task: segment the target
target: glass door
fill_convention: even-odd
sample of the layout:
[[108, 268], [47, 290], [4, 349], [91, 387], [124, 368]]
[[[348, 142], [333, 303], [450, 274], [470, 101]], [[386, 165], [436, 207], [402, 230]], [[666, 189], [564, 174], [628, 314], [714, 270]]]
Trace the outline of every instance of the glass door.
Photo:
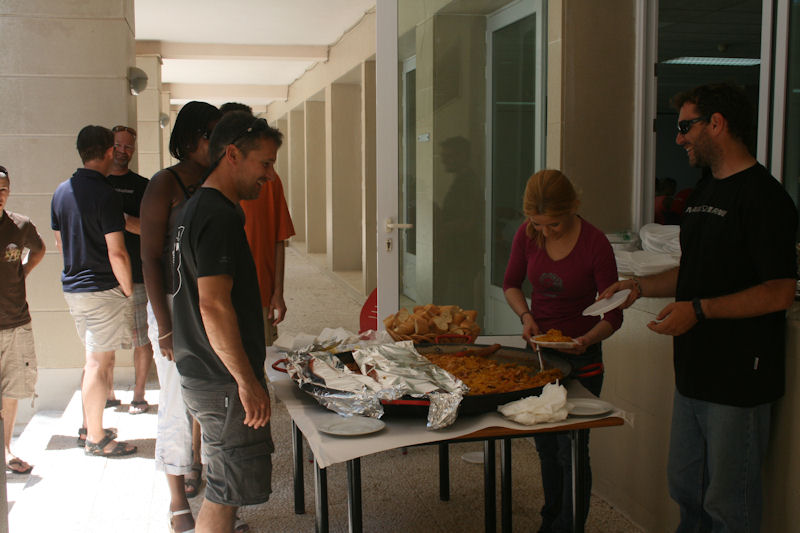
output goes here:
[[[380, 318], [396, 312], [400, 308], [431, 303], [477, 310], [484, 333], [508, 333], [511, 320], [485, 318], [495, 312], [489, 304], [488, 290], [495, 294], [498, 312], [509, 313], [500, 289], [514, 225], [519, 223], [519, 207], [525, 180], [542, 162], [544, 108], [543, 103], [543, 18], [540, 0], [435, 1], [427, 0], [383, 0], [376, 4], [376, 73], [378, 197], [376, 203], [379, 226], [378, 249], [378, 310]], [[494, 67], [496, 87], [486, 82]]]
[[[487, 24], [488, 61], [487, 72], [487, 174], [490, 178], [487, 184], [487, 218], [489, 222], [487, 230], [486, 303], [485, 329], [493, 334], [509, 334], [519, 332], [519, 320], [506, 303], [502, 288], [505, 269], [509, 258], [513, 236], [524, 219], [521, 200], [529, 176], [544, 167], [544, 66], [542, 14], [541, 4], [537, 2], [524, 2], [510, 7], [489, 17]], [[530, 294], [530, 286], [523, 287], [523, 293]]]

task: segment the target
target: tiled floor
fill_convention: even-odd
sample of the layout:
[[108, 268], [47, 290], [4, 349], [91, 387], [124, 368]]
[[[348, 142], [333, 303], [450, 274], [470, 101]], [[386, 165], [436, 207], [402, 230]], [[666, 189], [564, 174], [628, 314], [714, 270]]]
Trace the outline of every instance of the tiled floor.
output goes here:
[[[79, 394], [75, 395], [63, 413], [38, 413], [15, 443], [15, 449], [36, 467], [30, 476], [8, 476], [10, 531], [14, 533], [75, 532], [162, 533], [168, 531], [166, 515], [169, 494], [162, 473], [154, 471], [153, 460], [158, 393], [156, 383], [152, 383], [146, 397], [154, 406], [149, 414], [130, 416], [123, 407], [105, 410], [105, 425], [119, 428], [120, 438], [138, 444], [140, 451], [135, 457], [120, 459], [87, 458], [75, 444], [80, 418]], [[463, 453], [482, 449], [479, 443], [453, 445], [451, 452], [451, 501], [438, 501], [436, 446], [410, 448], [406, 456], [396, 450], [362, 458], [364, 526], [365, 532], [482, 532], [482, 466], [467, 463], [460, 458]], [[318, 333], [324, 326], [357, 329], [362, 298], [352, 286], [320, 271], [319, 262], [291, 248], [287, 250], [286, 300], [289, 310], [281, 334]], [[293, 514], [290, 421], [286, 410], [278, 403], [273, 408], [272, 430], [277, 450], [273, 456], [273, 494], [266, 504], [244, 508], [240, 512], [255, 532], [310, 532], [314, 530], [314, 507], [312, 465], [306, 462], [305, 475], [306, 514]], [[532, 443], [528, 439], [514, 441], [514, 531], [531, 531], [539, 527], [538, 510], [542, 500], [537, 457]], [[333, 465], [328, 474], [331, 532], [348, 531], [344, 465]], [[597, 497], [593, 499], [587, 532], [608, 533], [641, 531]], [[127, 403], [132, 394], [126, 384], [118, 384], [118, 397]], [[196, 512], [202, 498], [193, 499], [192, 506]]]

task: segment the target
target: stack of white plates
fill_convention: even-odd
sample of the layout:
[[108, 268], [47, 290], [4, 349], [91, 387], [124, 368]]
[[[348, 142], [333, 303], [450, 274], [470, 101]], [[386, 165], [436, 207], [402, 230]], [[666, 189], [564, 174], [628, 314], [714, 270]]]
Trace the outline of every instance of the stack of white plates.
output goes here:
[[643, 250], [657, 253], [670, 254], [681, 254], [679, 238], [680, 232], [680, 227], [676, 225], [665, 225], [650, 223], [642, 227], [639, 233], [641, 240]]
[[680, 257], [679, 255], [652, 252], [644, 250], [631, 251], [619, 251], [615, 253], [618, 271], [622, 273], [633, 274], [639, 276], [655, 274], [671, 269], [679, 265]]

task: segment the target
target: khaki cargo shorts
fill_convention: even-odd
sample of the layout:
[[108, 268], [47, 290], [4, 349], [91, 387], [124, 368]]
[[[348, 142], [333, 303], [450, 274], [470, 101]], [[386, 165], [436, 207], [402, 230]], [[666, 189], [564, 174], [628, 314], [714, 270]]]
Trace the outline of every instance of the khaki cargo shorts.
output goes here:
[[37, 378], [37, 363], [31, 322], [27, 324], [9, 329], [0, 330], [0, 391], [3, 397], [15, 399], [26, 399], [34, 395]]
[[86, 349], [91, 352], [105, 352], [133, 348], [133, 308], [119, 286], [105, 291], [77, 293], [63, 293], [76, 325], [77, 332]]

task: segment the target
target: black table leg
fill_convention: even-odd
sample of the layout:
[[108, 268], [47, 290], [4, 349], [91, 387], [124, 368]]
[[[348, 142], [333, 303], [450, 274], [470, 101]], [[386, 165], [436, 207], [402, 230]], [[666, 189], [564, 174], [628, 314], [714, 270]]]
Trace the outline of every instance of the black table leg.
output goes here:
[[502, 440], [501, 457], [501, 529], [502, 533], [512, 533], [512, 470], [511, 466], [512, 460], [511, 439], [507, 438]]
[[301, 431], [292, 420], [292, 439], [294, 466], [293, 474], [294, 492], [294, 510], [295, 514], [304, 514], [304, 484], [303, 461], [303, 437]]
[[329, 527], [328, 515], [327, 480], [327, 470], [320, 468], [314, 460], [315, 470], [315, 487], [316, 533], [328, 533]]
[[584, 503], [581, 495], [584, 493], [587, 480], [585, 478], [585, 462], [583, 456], [579, 451], [581, 447], [586, 445], [588, 441], [588, 431], [575, 430], [571, 430], [570, 433], [572, 452], [572, 488], [573, 510], [573, 533], [584, 533], [584, 524], [582, 518], [586, 511]]
[[495, 477], [496, 473], [495, 458], [495, 441], [490, 439], [484, 442], [484, 483], [485, 505], [485, 533], [495, 533], [496, 529], [496, 484]]
[[448, 444], [438, 444], [439, 464], [440, 497], [440, 501], [449, 501], [450, 497], [449, 470], [449, 448]]
[[360, 457], [347, 461], [348, 495], [349, 529], [349, 533], [362, 533], [362, 513], [361, 490], [360, 461]]

